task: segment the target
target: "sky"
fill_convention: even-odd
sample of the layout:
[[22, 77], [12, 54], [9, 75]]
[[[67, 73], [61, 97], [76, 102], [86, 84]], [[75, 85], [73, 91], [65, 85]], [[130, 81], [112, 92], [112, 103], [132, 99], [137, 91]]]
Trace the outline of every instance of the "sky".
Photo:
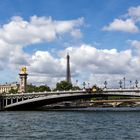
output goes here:
[[65, 80], [66, 74], [66, 56], [68, 52], [70, 55], [70, 60], [72, 83], [81, 86], [84, 81], [88, 87], [96, 84], [99, 86], [104, 86], [104, 81], [107, 81], [109, 87], [114, 87], [119, 86], [119, 81], [125, 77], [127, 86], [130, 87], [130, 81], [133, 81], [131, 86], [135, 86], [135, 80], [140, 81], [140, 74], [139, 76], [140, 68], [140, 4], [139, 0], [64, 0], [1, 0], [0, 3], [0, 82], [1, 84], [19, 81], [19, 71], [22, 66], [26, 66], [28, 71], [28, 83], [37, 84], [47, 84], [53, 88], [58, 81]]

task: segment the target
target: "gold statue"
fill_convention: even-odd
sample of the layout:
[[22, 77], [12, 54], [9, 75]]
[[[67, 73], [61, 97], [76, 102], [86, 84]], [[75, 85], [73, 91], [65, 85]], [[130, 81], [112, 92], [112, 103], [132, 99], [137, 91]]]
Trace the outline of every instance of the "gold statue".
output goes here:
[[21, 68], [21, 73], [25, 74], [27, 71], [26, 67], [24, 66], [22, 67]]

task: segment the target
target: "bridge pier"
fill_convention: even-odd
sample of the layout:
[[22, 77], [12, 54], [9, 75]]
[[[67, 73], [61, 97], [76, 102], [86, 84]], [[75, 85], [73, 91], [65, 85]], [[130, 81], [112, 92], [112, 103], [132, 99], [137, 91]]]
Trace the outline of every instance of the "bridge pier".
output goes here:
[[7, 106], [7, 97], [5, 100], [5, 106]]
[[0, 96], [0, 111], [4, 110], [4, 101], [3, 96]]

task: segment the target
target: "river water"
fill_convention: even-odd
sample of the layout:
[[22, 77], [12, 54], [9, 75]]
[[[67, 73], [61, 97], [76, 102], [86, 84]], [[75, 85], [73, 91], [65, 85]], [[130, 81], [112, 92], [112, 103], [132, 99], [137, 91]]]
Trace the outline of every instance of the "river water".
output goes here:
[[140, 140], [140, 108], [103, 108], [101, 109], [87, 108], [85, 109], [78, 109], [62, 110], [56, 111], [58, 110], [50, 111], [18, 111], [0, 112], [0, 139], [5, 140], [35, 140], [39, 139], [46, 140]]

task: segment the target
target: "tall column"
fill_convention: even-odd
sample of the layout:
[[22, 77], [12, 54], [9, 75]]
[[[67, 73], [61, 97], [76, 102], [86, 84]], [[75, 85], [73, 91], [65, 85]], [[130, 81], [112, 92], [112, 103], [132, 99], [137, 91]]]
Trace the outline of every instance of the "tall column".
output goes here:
[[20, 83], [19, 92], [26, 92], [27, 80], [27, 74], [28, 76], [27, 72], [26, 67], [22, 67], [19, 74], [20, 79]]
[[68, 53], [66, 59], [67, 59], [67, 63], [66, 74], [66, 81], [69, 83], [71, 83], [71, 79], [70, 66], [70, 57]]

